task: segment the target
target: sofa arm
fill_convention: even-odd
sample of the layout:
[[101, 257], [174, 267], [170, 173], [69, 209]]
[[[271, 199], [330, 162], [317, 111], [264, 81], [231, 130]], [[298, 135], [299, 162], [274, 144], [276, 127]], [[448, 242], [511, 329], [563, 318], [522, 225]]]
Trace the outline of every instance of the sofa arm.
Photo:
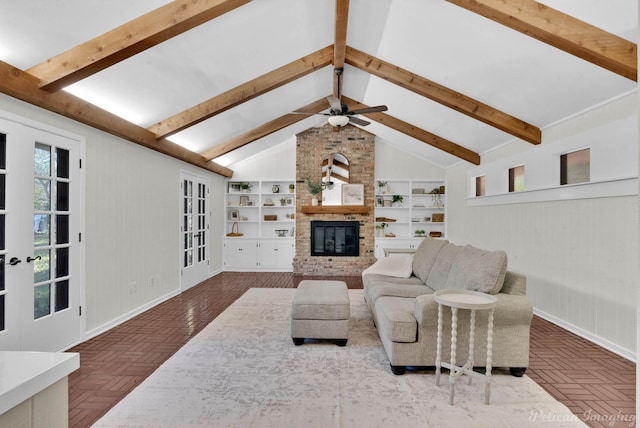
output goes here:
[[[498, 301], [494, 313], [494, 323], [502, 325], [530, 325], [533, 315], [533, 307], [527, 296], [514, 295], [499, 293], [495, 295]], [[414, 305], [414, 316], [418, 324], [421, 328], [430, 327], [437, 328], [437, 322], [438, 304], [435, 300], [433, 294], [417, 296]]]
[[435, 300], [433, 294], [419, 295], [415, 298], [414, 309], [414, 316], [420, 327], [432, 327], [437, 328], [437, 320], [438, 304]]

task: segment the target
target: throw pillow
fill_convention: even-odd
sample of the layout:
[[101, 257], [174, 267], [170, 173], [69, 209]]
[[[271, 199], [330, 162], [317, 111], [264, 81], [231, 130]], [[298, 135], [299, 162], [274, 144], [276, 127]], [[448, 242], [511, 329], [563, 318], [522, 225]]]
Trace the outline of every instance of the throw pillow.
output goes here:
[[463, 247], [450, 243], [446, 243], [442, 248], [438, 254], [435, 262], [429, 273], [426, 285], [435, 290], [440, 290], [446, 288], [447, 280], [449, 276], [452, 265], [458, 254], [462, 251]]
[[412, 275], [413, 255], [409, 254], [410, 255], [396, 256], [392, 256], [379, 259], [374, 264], [367, 268], [362, 273], [362, 275], [369, 274], [377, 274], [403, 278], [408, 278]]
[[501, 289], [503, 285], [507, 266], [507, 254], [503, 251], [488, 251], [479, 249], [467, 244], [456, 257], [451, 267], [445, 288], [450, 289], [464, 289], [482, 292], [492, 294], [497, 294]]

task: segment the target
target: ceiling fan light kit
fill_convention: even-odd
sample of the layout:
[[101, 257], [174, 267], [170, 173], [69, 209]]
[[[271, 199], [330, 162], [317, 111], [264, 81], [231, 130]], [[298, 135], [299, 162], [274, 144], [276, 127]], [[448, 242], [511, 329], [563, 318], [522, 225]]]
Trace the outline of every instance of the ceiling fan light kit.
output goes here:
[[332, 126], [337, 127], [342, 127], [346, 126], [349, 122], [349, 117], [345, 116], [342, 116], [337, 115], [333, 116], [328, 116], [328, 121]]

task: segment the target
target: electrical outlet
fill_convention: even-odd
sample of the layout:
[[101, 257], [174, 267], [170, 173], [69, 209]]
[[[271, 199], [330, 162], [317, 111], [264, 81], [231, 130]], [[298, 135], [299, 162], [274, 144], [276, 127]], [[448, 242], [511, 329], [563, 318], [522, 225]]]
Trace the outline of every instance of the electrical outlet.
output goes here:
[[129, 284], [129, 290], [130, 294], [133, 294], [137, 292], [137, 283], [134, 281]]

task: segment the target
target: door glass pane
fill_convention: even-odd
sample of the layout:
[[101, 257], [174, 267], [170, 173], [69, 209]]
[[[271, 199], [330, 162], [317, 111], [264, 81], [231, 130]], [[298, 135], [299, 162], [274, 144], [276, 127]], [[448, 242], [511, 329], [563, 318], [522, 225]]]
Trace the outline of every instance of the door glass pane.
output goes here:
[[35, 167], [34, 172], [37, 177], [51, 177], [51, 150], [50, 146], [40, 143], [36, 143], [35, 148], [35, 154], [34, 158], [35, 162]]
[[0, 295], [0, 331], [4, 331], [5, 329], [5, 295]]
[[55, 277], [58, 278], [68, 276], [69, 272], [69, 248], [56, 248], [55, 271]]
[[51, 195], [51, 181], [47, 179], [41, 178], [34, 178], [34, 209], [37, 211], [46, 211], [50, 210], [51, 204], [50, 205]]
[[65, 149], [57, 148], [56, 151], [56, 176], [59, 178], [69, 178], [69, 151]]
[[5, 265], [4, 261], [5, 255], [0, 255], [0, 291], [4, 291], [5, 289]]
[[[35, 253], [34, 257], [37, 259], [33, 262], [34, 268], [34, 282], [37, 283], [47, 281], [51, 278], [50, 271], [51, 273], [50, 252], [49, 248], [44, 250], [38, 250], [33, 253]], [[40, 259], [38, 259], [39, 255]]]
[[69, 280], [64, 280], [66, 281], [61, 281], [56, 283], [55, 290], [55, 312], [56, 312], [69, 308]]
[[34, 214], [34, 246], [37, 247], [48, 246], [50, 243], [50, 215], [46, 214]]
[[56, 210], [61, 211], [69, 211], [69, 182], [57, 182], [56, 203]]
[[0, 134], [0, 169], [6, 169], [6, 134]]
[[5, 174], [0, 174], [0, 210], [2, 210], [6, 209], [6, 203], [5, 205], [6, 195], [5, 191], [6, 187], [6, 178]]
[[50, 314], [51, 306], [50, 301], [51, 293], [49, 284], [45, 284], [34, 287], [34, 319], [38, 319], [42, 317]]
[[58, 214], [56, 217], [56, 239], [55, 244], [65, 244], [69, 243], [69, 215], [62, 215]]
[[5, 248], [5, 215], [1, 213], [0, 218], [0, 250], [4, 250]]

